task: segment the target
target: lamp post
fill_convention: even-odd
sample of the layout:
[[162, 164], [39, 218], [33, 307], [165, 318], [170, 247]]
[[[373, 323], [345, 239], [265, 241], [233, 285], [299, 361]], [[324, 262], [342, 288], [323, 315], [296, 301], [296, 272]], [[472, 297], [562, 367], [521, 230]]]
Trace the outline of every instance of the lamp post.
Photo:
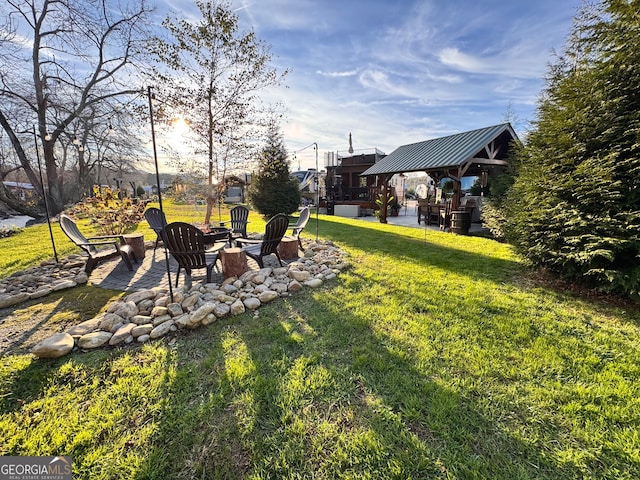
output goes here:
[[[148, 85], [147, 90], [150, 118], [151, 131], [153, 151], [158, 196], [159, 208], [164, 215], [162, 200], [160, 180], [158, 163], [156, 142], [153, 111], [153, 104], [152, 100], [153, 96], [152, 91], [152, 87]], [[168, 278], [169, 290], [171, 300], [173, 303], [173, 293], [168, 253], [166, 246], [166, 242], [163, 241], [166, 269]]]

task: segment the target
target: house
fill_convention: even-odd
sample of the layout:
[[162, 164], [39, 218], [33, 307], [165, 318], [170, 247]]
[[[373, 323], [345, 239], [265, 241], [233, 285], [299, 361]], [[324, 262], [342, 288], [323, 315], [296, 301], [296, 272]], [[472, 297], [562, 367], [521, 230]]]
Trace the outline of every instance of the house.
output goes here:
[[9, 181], [3, 181], [4, 186], [11, 192], [22, 200], [25, 201], [30, 198], [35, 194], [35, 189], [32, 184], [28, 183]]
[[352, 206], [351, 211], [356, 212], [362, 209], [367, 213], [375, 208], [375, 201], [379, 190], [375, 177], [362, 177], [363, 172], [380, 162], [387, 155], [375, 148], [350, 153], [330, 152], [325, 155], [325, 162], [326, 174], [325, 181], [327, 213], [333, 214], [336, 206]]

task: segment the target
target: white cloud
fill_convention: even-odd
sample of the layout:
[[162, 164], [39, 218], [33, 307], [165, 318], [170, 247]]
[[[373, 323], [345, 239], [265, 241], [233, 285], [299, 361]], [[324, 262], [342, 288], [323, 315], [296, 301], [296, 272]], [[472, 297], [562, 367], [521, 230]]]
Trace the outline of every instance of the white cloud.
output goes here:
[[456, 48], [445, 48], [438, 56], [440, 61], [445, 65], [467, 72], [473, 72], [486, 73], [488, 70], [487, 65], [478, 59], [462, 53]]
[[358, 74], [358, 70], [328, 72], [321, 70], [317, 70], [316, 73], [322, 76], [329, 77], [349, 77], [354, 76]]

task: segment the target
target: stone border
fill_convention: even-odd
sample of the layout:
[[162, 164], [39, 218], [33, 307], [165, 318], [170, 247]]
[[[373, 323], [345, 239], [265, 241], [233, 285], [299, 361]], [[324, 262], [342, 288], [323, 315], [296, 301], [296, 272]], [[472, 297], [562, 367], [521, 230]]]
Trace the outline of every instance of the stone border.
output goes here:
[[44, 340], [33, 347], [32, 353], [41, 358], [57, 358], [74, 351], [84, 351], [97, 348], [144, 342], [163, 337], [169, 333], [187, 329], [193, 329], [210, 324], [218, 319], [251, 311], [256, 312], [263, 305], [307, 287], [316, 288], [335, 278], [339, 272], [348, 266], [345, 253], [330, 242], [313, 242], [307, 244], [304, 257], [284, 267], [274, 268], [270, 267], [246, 272], [238, 278], [228, 278], [220, 284], [214, 283], [206, 284], [199, 282], [189, 288], [183, 286], [174, 291], [173, 303], [166, 288], [156, 288], [134, 292], [111, 304], [106, 311], [93, 318]]
[[0, 308], [5, 308], [13, 306], [28, 300], [43, 297], [55, 291], [72, 288], [78, 285], [87, 283], [88, 279], [84, 269], [87, 257], [79, 254], [72, 254], [58, 262], [52, 260], [43, 262], [38, 266], [29, 268], [23, 271], [15, 273], [5, 278], [0, 280]]

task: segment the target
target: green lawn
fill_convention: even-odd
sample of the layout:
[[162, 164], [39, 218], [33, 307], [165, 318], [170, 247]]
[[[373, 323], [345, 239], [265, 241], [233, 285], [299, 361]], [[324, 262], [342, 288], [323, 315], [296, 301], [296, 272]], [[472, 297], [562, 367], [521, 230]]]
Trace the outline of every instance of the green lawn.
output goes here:
[[[27, 355], [4, 356], [0, 366], [0, 455], [72, 455], [75, 478], [97, 479], [234, 478], [263, 479], [640, 479], [640, 313], [637, 307], [619, 302], [578, 298], [535, 281], [506, 245], [474, 237], [420, 230], [320, 215], [319, 233], [351, 254], [352, 267], [325, 289], [305, 291], [261, 308], [257, 319], [251, 314], [225, 319], [207, 327], [140, 347], [96, 351], [44, 362]], [[28, 315], [32, 308], [46, 313], [46, 319], [78, 311], [78, 296], [91, 298], [96, 311], [118, 294], [87, 286], [20, 306], [14, 315]], [[252, 214], [250, 230], [260, 231], [262, 219]], [[303, 236], [315, 236], [314, 215]]]

